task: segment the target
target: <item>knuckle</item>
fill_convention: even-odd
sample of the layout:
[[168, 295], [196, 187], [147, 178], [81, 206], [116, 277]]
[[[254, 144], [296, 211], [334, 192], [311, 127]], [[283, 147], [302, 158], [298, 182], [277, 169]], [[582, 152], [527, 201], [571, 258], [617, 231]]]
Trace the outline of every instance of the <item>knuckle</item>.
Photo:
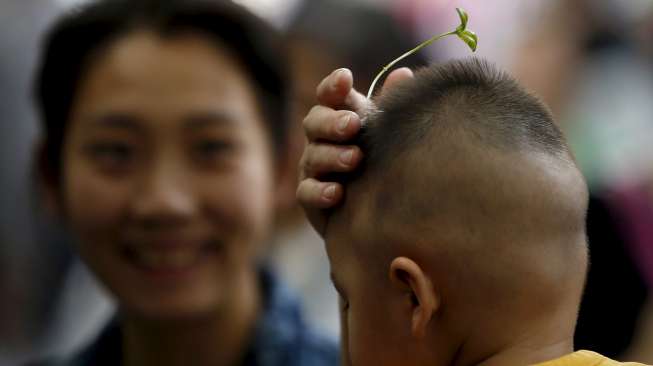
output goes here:
[[314, 158], [312, 159], [307, 159], [305, 164], [305, 168], [307, 175], [307, 176], [312, 177], [316, 176], [319, 170], [319, 164]]
[[305, 180], [299, 183], [295, 193], [297, 199], [301, 202], [305, 201], [306, 199], [306, 184], [309, 183]]
[[306, 150], [304, 155], [302, 157], [301, 164], [301, 168], [307, 177], [311, 177], [315, 174], [317, 167], [315, 149], [313, 145], [309, 145]]
[[346, 130], [347, 126], [351, 121], [353, 117], [352, 116], [353, 112], [342, 110], [343, 111], [338, 111], [338, 113], [334, 115], [333, 122], [331, 128], [334, 134], [338, 134], [342, 133]]
[[302, 124], [305, 130], [309, 130], [310, 126], [312, 125], [312, 121], [316, 112], [316, 107], [318, 106], [313, 106], [309, 111], [302, 121]]
[[315, 92], [318, 97], [324, 92], [328, 85], [330, 85], [331, 81], [331, 75], [327, 76], [323, 79], [321, 81], [316, 88]]
[[301, 157], [298, 163], [298, 169], [300, 181], [304, 179], [306, 176], [305, 166], [306, 164], [306, 152], [304, 152], [304, 153]]
[[307, 115], [303, 118], [302, 123], [303, 128], [306, 132], [308, 127], [310, 123], [310, 120], [311, 116], [309, 111], [309, 115]]
[[296, 196], [299, 202], [305, 205], [312, 205], [315, 201], [319, 200], [321, 194], [320, 185], [318, 182], [313, 179], [307, 179], [302, 181], [298, 187], [296, 192]]

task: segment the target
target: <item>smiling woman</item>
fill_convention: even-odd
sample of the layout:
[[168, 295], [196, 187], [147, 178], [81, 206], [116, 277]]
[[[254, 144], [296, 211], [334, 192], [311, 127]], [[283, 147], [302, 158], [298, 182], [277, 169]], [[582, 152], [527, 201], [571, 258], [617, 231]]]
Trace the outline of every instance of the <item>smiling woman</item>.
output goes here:
[[278, 180], [274, 170], [283, 169], [283, 144], [285, 133], [285, 85], [279, 57], [274, 55], [274, 33], [255, 17], [228, 2], [154, 1], [110, 1], [93, 3], [59, 22], [48, 38], [37, 88], [46, 133], [39, 163], [47, 198], [75, 238], [80, 255], [117, 300], [121, 313], [88, 351], [56, 364], [71, 365], [101, 364], [148, 365], [336, 365], [336, 347], [306, 329], [295, 301], [273, 275], [259, 265], [259, 252], [271, 229]]
[[[105, 283], [121, 300], [122, 306], [144, 317], [173, 316], [213, 311], [216, 305], [227, 306], [226, 300], [240, 297], [256, 299], [250, 263], [270, 224], [273, 188], [271, 150], [251, 85], [245, 73], [227, 49], [196, 34], [182, 34], [166, 39], [147, 31], [137, 31], [115, 41], [93, 65], [79, 85], [71, 111], [63, 157], [64, 165], [62, 190], [66, 214], [73, 230], [80, 238], [79, 250]], [[244, 302], [240, 307], [254, 307]]]

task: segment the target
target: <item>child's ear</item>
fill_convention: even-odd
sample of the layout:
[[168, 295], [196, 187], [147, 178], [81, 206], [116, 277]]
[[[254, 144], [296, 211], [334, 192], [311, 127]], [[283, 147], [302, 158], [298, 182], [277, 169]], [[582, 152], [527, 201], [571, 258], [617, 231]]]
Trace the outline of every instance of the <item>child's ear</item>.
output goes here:
[[412, 260], [406, 257], [397, 257], [391, 262], [389, 274], [392, 284], [402, 291], [405, 291], [412, 309], [411, 320], [411, 331], [413, 335], [418, 338], [423, 338], [434, 315], [438, 309], [440, 304], [439, 294], [436, 292], [430, 279], [418, 264]]

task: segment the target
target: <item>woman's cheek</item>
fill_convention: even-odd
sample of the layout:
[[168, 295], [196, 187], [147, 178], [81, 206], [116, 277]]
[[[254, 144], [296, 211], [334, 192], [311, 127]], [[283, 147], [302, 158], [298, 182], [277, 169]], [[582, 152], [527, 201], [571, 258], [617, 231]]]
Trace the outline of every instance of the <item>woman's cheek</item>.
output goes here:
[[78, 232], [99, 231], [111, 230], [121, 218], [125, 213], [125, 203], [129, 200], [130, 186], [128, 179], [114, 180], [103, 177], [75, 163], [71, 163], [66, 173], [63, 183], [63, 208], [65, 216]]
[[241, 164], [228, 173], [213, 177], [205, 177], [201, 188], [206, 198], [205, 204], [216, 222], [220, 225], [225, 225], [224, 229], [236, 231], [242, 236], [247, 237], [247, 241], [261, 241], [268, 233], [272, 222], [273, 194], [272, 180], [270, 176], [270, 170], [261, 164]]

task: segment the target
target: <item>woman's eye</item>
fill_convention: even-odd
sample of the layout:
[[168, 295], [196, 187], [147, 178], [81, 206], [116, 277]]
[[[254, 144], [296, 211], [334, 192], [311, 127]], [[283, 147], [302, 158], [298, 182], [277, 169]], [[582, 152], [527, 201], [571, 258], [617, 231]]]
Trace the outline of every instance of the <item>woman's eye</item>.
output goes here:
[[114, 166], [128, 163], [133, 158], [134, 150], [129, 144], [121, 143], [96, 143], [88, 146], [86, 150], [93, 159], [103, 165]]
[[229, 151], [233, 148], [233, 144], [226, 141], [218, 140], [205, 140], [207, 141], [202, 141], [196, 144], [194, 148], [195, 152], [202, 158], [213, 158], [218, 157], [223, 154]]
[[230, 154], [234, 149], [234, 144], [228, 141], [222, 140], [204, 140], [206, 141], [201, 141], [193, 145], [193, 157], [194, 155], [198, 162], [214, 164], [220, 162], [224, 162], [226, 158], [230, 156]]

